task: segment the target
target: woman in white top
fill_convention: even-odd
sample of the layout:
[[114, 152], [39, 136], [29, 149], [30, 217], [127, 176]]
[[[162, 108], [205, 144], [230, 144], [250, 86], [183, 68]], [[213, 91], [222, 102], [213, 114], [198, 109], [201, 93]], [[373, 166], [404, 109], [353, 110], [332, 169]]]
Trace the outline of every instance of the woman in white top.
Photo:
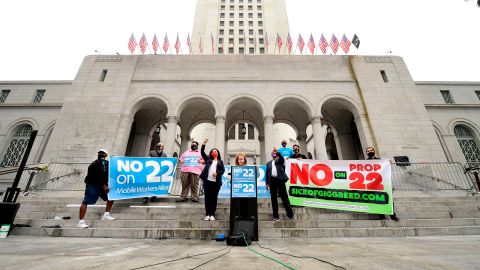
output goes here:
[[220, 153], [218, 149], [213, 148], [207, 157], [205, 150], [206, 143], [208, 142], [208, 139], [205, 139], [202, 145], [201, 150], [201, 155], [205, 162], [205, 166], [200, 176], [203, 181], [204, 192], [205, 198], [205, 203], [206, 217], [203, 219], [207, 221], [215, 221], [215, 215], [217, 204], [218, 194], [222, 185], [222, 175], [224, 174], [225, 170], [223, 162], [221, 159]]

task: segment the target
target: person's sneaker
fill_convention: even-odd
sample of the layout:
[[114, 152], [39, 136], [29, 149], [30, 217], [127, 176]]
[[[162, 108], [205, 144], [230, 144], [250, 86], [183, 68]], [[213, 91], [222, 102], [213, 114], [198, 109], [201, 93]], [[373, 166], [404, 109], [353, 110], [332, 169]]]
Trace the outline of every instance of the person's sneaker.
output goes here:
[[274, 218], [273, 221], [275, 222], [279, 221], [279, 218]]
[[107, 213], [108, 212], [104, 213], [104, 214], [101, 219], [102, 220], [112, 221], [116, 219], [116, 218], [113, 217], [109, 214], [111, 213]]
[[215, 217], [214, 216], [210, 216], [210, 221], [215, 221]]
[[186, 199], [177, 199], [176, 202], [185, 202], [188, 200]]
[[148, 197], [147, 197], [143, 198], [143, 199], [142, 203], [145, 204], [149, 203], [148, 202]]
[[190, 201], [197, 203], [200, 201], [197, 199], [193, 199]]
[[397, 222], [400, 220], [397, 216], [392, 216], [391, 219]]
[[89, 227], [84, 220], [80, 220], [77, 226], [79, 228], [87, 228]]
[[293, 221], [295, 221], [295, 218], [293, 217], [289, 218], [288, 219], [288, 220]]
[[204, 216], [206, 217], [202, 220], [206, 221], [209, 221], [210, 220], [210, 216]]

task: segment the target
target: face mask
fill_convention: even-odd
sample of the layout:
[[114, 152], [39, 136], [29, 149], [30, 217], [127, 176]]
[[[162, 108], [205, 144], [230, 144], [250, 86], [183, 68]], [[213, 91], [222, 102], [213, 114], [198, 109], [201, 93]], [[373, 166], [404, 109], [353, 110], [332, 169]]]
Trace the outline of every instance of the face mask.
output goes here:
[[163, 151], [163, 147], [157, 147], [157, 151], [161, 151], [159, 152]]
[[272, 158], [275, 158], [273, 159], [277, 158], [277, 153], [273, 152], [271, 154]]
[[373, 152], [368, 152], [367, 155], [369, 157], [374, 157], [375, 155], [375, 153]]
[[282, 143], [282, 146], [285, 147], [286, 147], [287, 144], [286, 143]]
[[197, 145], [191, 145], [191, 149], [194, 150], [196, 150], [197, 149]]
[[212, 151], [211, 156], [214, 158], [218, 157], [218, 153], [216, 151]]
[[299, 152], [299, 149], [294, 149], [294, 152], [297, 153]]

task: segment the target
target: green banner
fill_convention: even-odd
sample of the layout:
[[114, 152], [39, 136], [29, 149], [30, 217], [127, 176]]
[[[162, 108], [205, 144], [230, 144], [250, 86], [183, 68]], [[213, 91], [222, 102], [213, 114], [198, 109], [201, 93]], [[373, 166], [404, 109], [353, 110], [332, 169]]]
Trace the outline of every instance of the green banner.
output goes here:
[[387, 160], [349, 161], [324, 161], [288, 159], [286, 165], [286, 172], [289, 177], [287, 184], [287, 188], [290, 201], [292, 205], [320, 208], [389, 215], [393, 214], [393, 204], [391, 174], [391, 163]]

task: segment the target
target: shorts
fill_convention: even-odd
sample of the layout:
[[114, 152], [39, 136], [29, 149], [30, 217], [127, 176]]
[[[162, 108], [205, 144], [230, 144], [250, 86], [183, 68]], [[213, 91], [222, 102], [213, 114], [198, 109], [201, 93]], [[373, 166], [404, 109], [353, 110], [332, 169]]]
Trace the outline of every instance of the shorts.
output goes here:
[[90, 184], [86, 184], [85, 192], [85, 196], [83, 200], [82, 204], [90, 205], [95, 204], [98, 200], [100, 197], [103, 201], [107, 201], [108, 199], [107, 193], [104, 192], [103, 188]]

